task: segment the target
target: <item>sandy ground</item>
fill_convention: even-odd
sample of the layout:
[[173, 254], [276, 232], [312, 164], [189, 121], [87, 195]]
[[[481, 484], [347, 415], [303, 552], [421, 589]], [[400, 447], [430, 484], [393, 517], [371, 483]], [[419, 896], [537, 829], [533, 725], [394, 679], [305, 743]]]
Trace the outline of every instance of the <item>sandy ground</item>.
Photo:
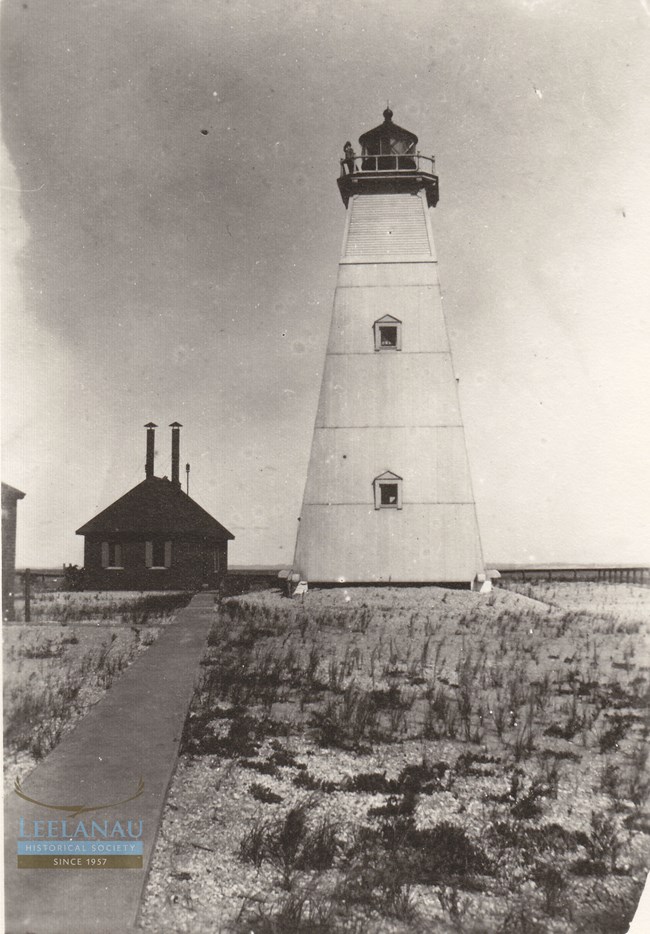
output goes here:
[[[210, 698], [207, 688], [195, 699], [195, 716], [204, 715], [208, 722], [201, 736], [223, 743], [219, 753], [201, 754], [200, 743], [186, 744], [168, 798], [142, 912], [142, 927], [151, 932], [278, 931], [342, 931], [393, 932], [461, 930], [459, 918], [443, 907], [440, 894], [454, 888], [463, 908], [462, 931], [529, 931], [615, 931], [616, 918], [629, 914], [650, 861], [650, 820], [646, 797], [633, 802], [628, 796], [633, 769], [647, 780], [647, 764], [642, 759], [650, 663], [650, 590], [629, 585], [524, 585], [522, 594], [500, 589], [488, 596], [436, 588], [356, 588], [308, 592], [304, 599], [292, 601], [270, 591], [231, 600], [206, 660], [206, 672], [223, 669], [229, 655], [246, 672], [279, 673], [279, 691], [264, 700], [218, 680]], [[418, 793], [411, 817], [415, 828], [423, 831], [451, 821], [499, 866], [482, 880], [455, 878], [408, 887], [412, 916], [387, 916], [364, 906], [340, 906], [348, 852], [360, 827], [377, 828], [381, 820], [369, 812], [390, 802], [391, 794], [351, 791], [350, 778], [376, 773], [396, 782], [406, 767], [423, 763], [447, 763], [442, 787]], [[256, 824], [272, 822], [306, 801], [312, 827], [327, 813], [338, 829], [337, 857], [329, 870], [297, 872], [287, 893], [276, 865], [266, 860], [257, 867], [241, 859], [240, 844]], [[504, 847], [497, 858], [493, 835], [499, 823], [533, 832], [557, 824], [568, 834], [594, 835], [592, 814], [610, 815], [620, 853], [604, 875], [574, 874], [571, 867], [588, 852], [582, 844], [550, 853]], [[313, 720], [329, 703], [342, 704], [346, 690], [387, 697], [392, 687], [406, 708], [381, 711], [381, 734], [346, 748], [322, 744]], [[427, 713], [440, 690], [456, 706], [466, 686], [473, 706], [467, 736], [457, 722], [447, 736], [441, 720], [427, 733]], [[306, 894], [330, 909], [326, 927], [292, 926], [277, 915], [288, 900]], [[548, 779], [550, 765], [556, 767], [558, 780], [537, 799], [539, 813], [521, 818], [508, 794], [518, 770], [519, 803], [543, 774]], [[538, 859], [561, 867], [567, 885], [552, 913], [545, 904], [543, 884], [534, 879]], [[257, 747], [238, 752], [225, 741], [241, 713], [268, 724], [257, 736]], [[619, 717], [630, 716], [626, 729], [610, 749], [603, 737]], [[517, 741], [530, 716], [530, 750], [516, 756]], [[499, 737], [495, 722], [497, 703], [506, 704], [507, 721]], [[606, 785], [605, 769], [618, 769], [618, 786]], [[318, 661], [310, 676], [320, 689], [306, 689], [310, 659]], [[259, 787], [277, 798], [268, 804], [259, 800]], [[572, 715], [579, 728], [566, 731]]]
[[[143, 597], [142, 593], [110, 592], [53, 593], [43, 592], [34, 594], [32, 622], [5, 623], [2, 630], [3, 650], [3, 693], [5, 736], [14, 712], [28, 695], [42, 698], [42, 710], [31, 710], [36, 731], [48, 717], [48, 699], [70, 693], [69, 685], [79, 685], [79, 689], [70, 700], [62, 717], [53, 718], [52, 730], [44, 739], [46, 752], [55, 733], [62, 737], [96, 703], [119, 675], [137, 656], [156, 640], [161, 629], [174, 618], [173, 614], [152, 615], [144, 624], [139, 624], [132, 611]], [[39, 757], [29, 750], [4, 745], [4, 788], [11, 789], [16, 778], [24, 779], [38, 762]], [[22, 614], [22, 602], [16, 601], [17, 616]], [[59, 617], [67, 615], [74, 619], [70, 623]], [[109, 618], [93, 618], [107, 614]]]

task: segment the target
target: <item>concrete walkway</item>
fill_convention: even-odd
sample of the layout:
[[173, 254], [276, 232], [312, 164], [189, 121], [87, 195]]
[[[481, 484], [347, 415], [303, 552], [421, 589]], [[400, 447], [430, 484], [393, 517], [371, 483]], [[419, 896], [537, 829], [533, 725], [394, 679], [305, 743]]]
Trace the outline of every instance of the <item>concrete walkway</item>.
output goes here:
[[[216, 611], [214, 593], [196, 595], [149, 649], [126, 670], [103, 697], [22, 784], [24, 794], [45, 804], [99, 806], [77, 816], [24, 801], [14, 791], [8, 794], [5, 803], [5, 913], [7, 934], [56, 934], [102, 932], [117, 934], [133, 930], [168, 788], [174, 771], [183, 725], [200, 669], [199, 664]], [[144, 858], [141, 868], [17, 868], [17, 844], [20, 817], [28, 827], [36, 821], [68, 821], [68, 827], [76, 827], [81, 819], [88, 828], [93, 820], [110, 824], [143, 821]], [[141, 778], [145, 789], [135, 800], [117, 805], [137, 792]], [[47, 833], [47, 822], [40, 828]]]

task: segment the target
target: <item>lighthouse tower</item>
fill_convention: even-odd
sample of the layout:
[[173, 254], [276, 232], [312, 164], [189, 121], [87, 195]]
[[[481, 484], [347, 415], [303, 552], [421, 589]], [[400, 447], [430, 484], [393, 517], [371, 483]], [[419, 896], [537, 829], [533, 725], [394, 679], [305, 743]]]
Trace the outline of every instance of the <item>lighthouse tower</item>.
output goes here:
[[328, 344], [293, 566], [300, 578], [312, 583], [430, 583], [474, 585], [484, 568], [451, 352], [442, 306], [429, 209], [438, 203], [438, 185], [434, 159], [419, 154], [415, 135], [393, 123], [391, 109], [386, 109], [383, 124], [359, 137], [360, 156], [347, 143], [338, 184], [347, 212]]

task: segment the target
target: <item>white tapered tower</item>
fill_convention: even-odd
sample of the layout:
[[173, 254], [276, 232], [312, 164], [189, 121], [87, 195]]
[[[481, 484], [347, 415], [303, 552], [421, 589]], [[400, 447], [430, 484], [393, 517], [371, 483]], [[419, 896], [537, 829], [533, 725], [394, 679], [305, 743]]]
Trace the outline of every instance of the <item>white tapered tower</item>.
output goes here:
[[338, 184], [347, 212], [330, 332], [293, 565], [300, 578], [313, 583], [437, 583], [472, 584], [484, 569], [455, 376], [440, 294], [438, 271], [429, 211], [439, 201], [434, 159], [418, 154], [416, 136], [392, 123], [392, 111], [384, 111], [384, 123], [360, 137], [361, 155], [354, 154], [348, 145]]

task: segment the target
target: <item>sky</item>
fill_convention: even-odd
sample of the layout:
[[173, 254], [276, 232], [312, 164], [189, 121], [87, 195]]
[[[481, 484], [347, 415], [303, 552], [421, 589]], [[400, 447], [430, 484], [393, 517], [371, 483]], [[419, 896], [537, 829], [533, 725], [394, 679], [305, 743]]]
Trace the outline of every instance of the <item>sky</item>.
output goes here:
[[156, 474], [170, 475], [170, 421], [181, 421], [181, 463], [191, 463], [190, 494], [236, 536], [229, 555], [232, 564], [291, 565], [325, 353], [345, 212], [335, 183], [343, 145], [379, 123], [388, 99], [396, 122], [418, 134], [420, 151], [436, 155], [441, 201], [432, 213], [445, 311], [453, 349], [484, 553], [489, 563], [650, 562], [649, 404], [650, 381], [650, 2], [644, 0], [413, 0], [390, 6], [378, 0], [254, 0], [2, 0], [3, 479], [28, 494], [19, 504], [17, 565], [50, 566], [83, 562], [82, 540], [74, 531], [144, 477], [145, 422], [158, 423]]

